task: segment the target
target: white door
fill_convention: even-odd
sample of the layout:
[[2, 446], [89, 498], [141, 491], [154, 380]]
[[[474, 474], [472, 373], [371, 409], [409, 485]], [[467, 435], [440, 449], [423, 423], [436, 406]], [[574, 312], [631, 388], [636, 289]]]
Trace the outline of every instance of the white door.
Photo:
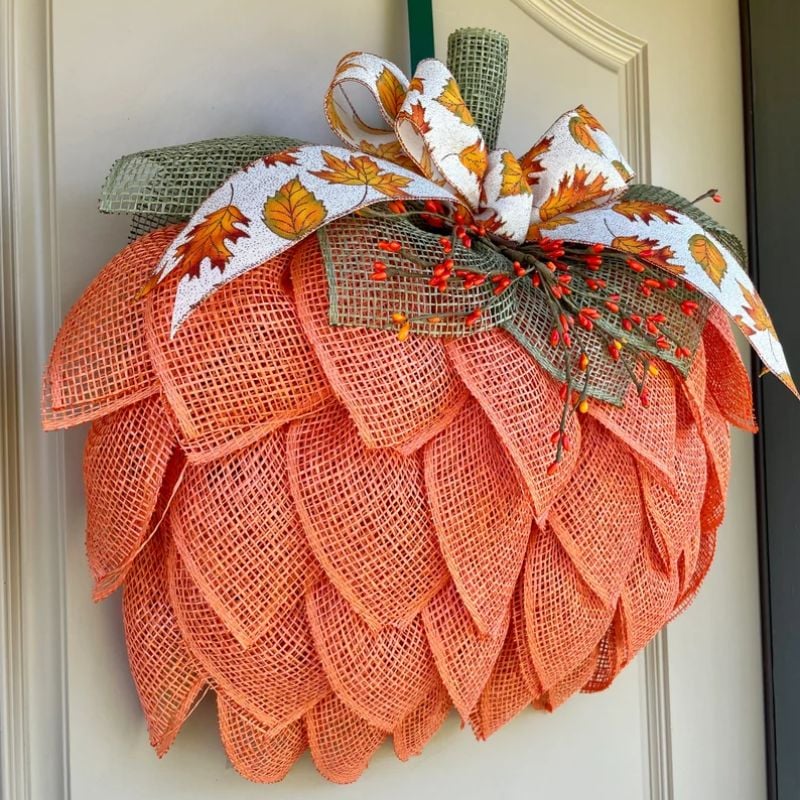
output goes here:
[[[217, 737], [213, 704], [205, 702], [193, 715], [167, 757], [159, 762], [151, 750], [126, 661], [118, 596], [94, 607], [84, 553], [81, 451], [85, 430], [65, 434], [61, 471], [64, 494], [40, 498], [65, 520], [66, 770], [62, 779], [74, 800], [165, 798], [313, 798], [336, 794], [350, 798], [462, 797], [723, 800], [756, 800], [765, 796], [752, 447], [748, 437], [734, 434], [734, 461], [727, 520], [720, 534], [717, 560], [698, 601], [603, 694], [575, 697], [552, 716], [528, 710], [485, 743], [478, 744], [452, 717], [419, 758], [401, 765], [385, 745], [360, 781], [343, 791], [323, 782], [306, 755], [278, 788], [248, 785], [229, 767]], [[53, 117], [59, 302], [64, 313], [100, 267], [126, 240], [126, 221], [96, 213], [97, 193], [109, 166], [120, 153], [217, 136], [262, 132], [331, 142], [322, 111], [322, 95], [338, 57], [354, 49], [376, 52], [408, 67], [405, 4], [397, 0], [320, 0], [283, 4], [252, 0], [138, 0], [131, 2], [52, 0]], [[744, 181], [737, 0], [674, 0], [669, 3], [608, 0], [434, 0], [437, 52], [443, 57], [447, 33], [456, 27], [479, 26], [505, 31], [511, 42], [508, 94], [500, 144], [523, 153], [560, 113], [582, 102], [604, 121], [643, 179], [692, 196], [719, 185], [726, 201], [715, 213], [736, 232], [744, 233]], [[48, 687], [60, 678], [42, 671]], [[37, 589], [56, 592], [57, 581]], [[45, 313], [31, 306], [23, 314]]]

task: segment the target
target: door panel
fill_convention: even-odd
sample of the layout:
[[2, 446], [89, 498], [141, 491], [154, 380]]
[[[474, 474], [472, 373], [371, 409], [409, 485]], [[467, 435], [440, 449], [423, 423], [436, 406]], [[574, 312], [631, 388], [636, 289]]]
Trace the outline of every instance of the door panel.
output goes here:
[[[112, 161], [121, 153], [208, 137], [263, 132], [331, 142], [320, 103], [335, 62], [354, 48], [377, 52], [408, 68], [405, 5], [397, 0], [344, 0], [308, 3], [300, 18], [293, 7], [245, 0], [235, 4], [221, 0], [111, 4], [98, 0], [52, 0], [59, 268], [64, 312], [99, 268], [126, 240], [126, 221], [96, 214], [97, 192]], [[720, 535], [719, 560], [697, 604], [669, 629], [669, 662], [664, 647], [636, 660], [606, 693], [574, 698], [552, 716], [529, 710], [481, 745], [452, 718], [420, 757], [403, 766], [384, 745], [361, 780], [347, 791], [349, 798], [429, 796], [576, 797], [622, 800], [668, 797], [672, 768], [676, 798], [759, 798], [763, 784], [752, 460], [748, 439], [736, 437], [729, 518]], [[726, 197], [722, 221], [744, 231], [736, 0], [712, 0], [700, 8], [690, 0], [658, 6], [627, 0], [591, 0], [588, 11], [567, 0], [435, 0], [437, 53], [445, 54], [447, 32], [459, 26], [483, 26], [505, 31], [511, 38], [510, 80], [500, 143], [522, 153], [564, 111], [584, 101], [639, 163], [640, 172], [692, 196], [719, 182]], [[66, 433], [67, 607], [70, 789], [74, 798], [248, 798], [272, 793], [283, 798], [318, 797], [337, 790], [320, 779], [306, 755], [277, 790], [247, 784], [230, 769], [217, 736], [213, 703], [203, 702], [162, 762], [152, 753], [127, 667], [118, 596], [94, 607], [83, 545], [84, 510], [79, 466], [85, 430]], [[659, 736], [659, 689], [670, 703], [671, 729]], [[623, 29], [609, 46], [613, 24]], [[669, 684], [658, 680], [667, 665]]]

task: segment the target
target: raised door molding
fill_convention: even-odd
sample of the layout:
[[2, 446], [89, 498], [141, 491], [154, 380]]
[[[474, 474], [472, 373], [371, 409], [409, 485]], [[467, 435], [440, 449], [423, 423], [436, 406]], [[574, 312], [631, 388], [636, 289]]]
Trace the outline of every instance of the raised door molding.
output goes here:
[[0, 344], [2, 348], [0, 438], [3, 477], [0, 483], [0, 519], [4, 528], [0, 556], [0, 637], [0, 785], [4, 800], [65, 800], [69, 795], [66, 718], [66, 679], [64, 586], [63, 465], [61, 436], [43, 435], [39, 420], [40, 376], [60, 315], [54, 229], [50, 12], [50, 0], [0, 0]]

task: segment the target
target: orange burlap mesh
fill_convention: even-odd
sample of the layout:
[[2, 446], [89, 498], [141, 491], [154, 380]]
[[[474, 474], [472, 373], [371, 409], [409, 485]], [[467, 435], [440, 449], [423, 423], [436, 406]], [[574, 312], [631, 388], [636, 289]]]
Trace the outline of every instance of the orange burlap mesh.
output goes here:
[[675, 465], [675, 493], [663, 485], [646, 470], [640, 470], [640, 476], [648, 523], [662, 562], [670, 571], [674, 570], [678, 555], [686, 544], [688, 537], [700, 535], [700, 513], [706, 489], [707, 474], [706, 465], [706, 449], [696, 424], [680, 403], [681, 422], [677, 429], [674, 461]]
[[470, 723], [477, 739], [485, 740], [514, 717], [523, 709], [531, 704], [532, 696], [521, 670], [516, 631], [513, 621], [508, 629], [503, 647], [495, 663], [491, 674], [470, 717]]
[[480, 632], [485, 633], [506, 616], [529, 540], [533, 515], [532, 503], [515, 467], [508, 457], [488, 419], [474, 400], [469, 400], [452, 424], [426, 445], [424, 457], [426, 488], [439, 543], [450, 573], [461, 598]]
[[165, 554], [167, 533], [162, 529], [149, 541], [136, 560], [126, 579], [123, 596], [123, 616], [126, 643], [131, 672], [146, 720], [151, 743], [160, 757], [168, 750], [183, 723], [194, 706], [205, 683], [205, 673], [187, 649], [177, 625], [175, 615], [168, 595]]
[[665, 571], [659, 555], [655, 549], [652, 537], [645, 535], [642, 540], [639, 552], [629, 573], [622, 591], [620, 602], [624, 648], [624, 660], [627, 664], [650, 640], [670, 618], [678, 597], [678, 575], [677, 564]]
[[592, 678], [597, 668], [599, 653], [599, 644], [590, 653], [583, 662], [576, 667], [569, 675], [559, 681], [534, 702], [536, 708], [552, 712], [572, 696], [583, 688]]
[[492, 631], [482, 634], [478, 632], [453, 583], [449, 582], [427, 605], [422, 613], [426, 634], [441, 678], [456, 708], [465, 722], [474, 708], [487, 681], [505, 640], [509, 621], [509, 610]]
[[437, 680], [435, 685], [413, 711], [405, 717], [393, 732], [393, 742], [396, 755], [399, 760], [406, 761], [411, 757], [420, 754], [428, 742], [439, 729], [444, 722], [452, 707], [451, 699], [441, 681]]
[[387, 736], [384, 731], [371, 725], [348, 709], [335, 695], [331, 694], [315, 706], [305, 717], [309, 746], [316, 767], [325, 778], [339, 784], [353, 783], [363, 773], [372, 757]]
[[549, 521], [553, 531], [574, 563], [581, 577], [603, 602], [610, 606], [615, 603], [637, 551], [643, 530], [643, 516], [640, 485], [634, 460], [619, 439], [594, 420], [586, 418], [582, 424], [581, 449], [579, 460], [571, 479], [553, 505]]
[[293, 607], [320, 572], [309, 546], [290, 494], [286, 460], [286, 428], [269, 433], [256, 443], [211, 463], [189, 466], [171, 509], [171, 528], [182, 562], [208, 603], [243, 647], [247, 647], [267, 630], [280, 610]]
[[566, 431], [572, 441], [572, 446], [553, 475], [548, 476], [547, 471], [554, 458], [555, 449], [550, 440], [561, 416], [563, 404], [556, 384], [521, 346], [506, 332], [494, 329], [472, 336], [454, 340], [448, 344], [448, 353], [459, 375], [482, 407], [519, 470], [532, 498], [538, 518], [542, 519], [574, 470], [580, 448], [580, 429], [574, 415], [569, 419]]
[[392, 331], [333, 327], [328, 323], [328, 289], [323, 258], [316, 237], [311, 237], [296, 248], [291, 271], [300, 322], [318, 357], [335, 394], [347, 408], [365, 444], [371, 448], [393, 447], [409, 455], [451, 422], [466, 398], [466, 392], [447, 361], [443, 343], [435, 337], [413, 336], [402, 343]]
[[170, 332], [177, 277], [171, 277], [150, 294], [145, 311], [147, 342], [156, 373], [176, 418], [183, 448], [191, 461], [205, 461], [223, 456], [319, 406], [331, 392], [310, 345], [300, 327], [294, 303], [279, 284], [290, 255], [284, 254], [226, 284], [196, 308], [171, 339]]
[[646, 384], [650, 395], [649, 406], [643, 406], [637, 393], [635, 386], [631, 385], [625, 397], [625, 405], [621, 407], [595, 402], [590, 405], [589, 414], [622, 440], [631, 450], [639, 461], [656, 475], [660, 481], [670, 487], [674, 485], [674, 457], [676, 401], [674, 383], [669, 370], [663, 369], [655, 376], [649, 377]]
[[758, 429], [754, 416], [752, 389], [749, 372], [738, 349], [726, 312], [716, 305], [712, 305], [708, 317], [708, 321], [703, 332], [703, 339], [706, 353], [710, 354], [707, 366], [707, 387], [724, 418], [731, 424], [753, 433]]
[[594, 672], [587, 682], [583, 684], [581, 691], [589, 693], [602, 691], [609, 687], [624, 665], [623, 632], [621, 614], [618, 602], [615, 615], [608, 629], [598, 645]]
[[405, 456], [392, 449], [368, 450], [341, 404], [331, 404], [319, 413], [291, 424], [288, 437], [288, 466], [292, 493], [312, 549], [334, 586], [375, 631], [386, 625], [406, 626], [447, 580], [447, 569], [440, 554], [424, 491], [421, 453]]
[[614, 614], [614, 606], [608, 607], [589, 587], [549, 525], [533, 536], [523, 569], [523, 606], [525, 634], [534, 670], [544, 692], [556, 686], [578, 668], [594, 650], [610, 624]]
[[708, 484], [701, 511], [701, 521], [703, 532], [714, 532], [723, 521], [725, 510], [725, 503], [730, 475], [731, 458], [730, 447], [730, 429], [713, 400], [709, 397], [704, 408], [704, 423], [701, 430], [708, 456]]
[[140, 288], [146, 281], [180, 228], [171, 227], [152, 232], [127, 246], [105, 266], [67, 315], [55, 340], [43, 381], [42, 422], [45, 430], [69, 427], [110, 413], [156, 392], [157, 384], [146, 346], [142, 313], [143, 301], [135, 299]]
[[103, 599], [114, 591], [121, 583], [148, 534], [169, 460], [175, 444], [174, 435], [162, 411], [159, 398], [155, 395], [93, 422], [84, 449], [83, 471], [87, 514], [86, 529], [86, 547], [89, 565], [95, 580], [93, 595], [95, 600]]
[[376, 728], [391, 732], [413, 710], [438, 683], [435, 665], [419, 615], [403, 630], [390, 626], [374, 633], [329, 581], [323, 581], [307, 594], [307, 613], [315, 645], [330, 685], [344, 704]]
[[[513, 634], [520, 674], [528, 694], [528, 702], [532, 702], [542, 694], [542, 685], [536, 672], [528, 643], [526, 624], [525, 601], [525, 577], [523, 568], [511, 603], [510, 622], [510, 630]], [[533, 537], [540, 535], [538, 529], [534, 527]], [[532, 547], [529, 542], [528, 550]]]
[[189, 649], [210, 675], [214, 684], [231, 699], [273, 732], [298, 719], [330, 690], [313, 643], [302, 599], [295, 607], [277, 614], [270, 629], [247, 649], [243, 648], [208, 604], [187, 570], [173, 544], [168, 553], [170, 596], [181, 631]]
[[247, 780], [259, 783], [275, 783], [283, 779], [307, 746], [304, 722], [301, 718], [273, 734], [256, 719], [227, 698], [222, 692], [217, 692], [217, 702], [220, 736], [227, 755], [234, 769]]

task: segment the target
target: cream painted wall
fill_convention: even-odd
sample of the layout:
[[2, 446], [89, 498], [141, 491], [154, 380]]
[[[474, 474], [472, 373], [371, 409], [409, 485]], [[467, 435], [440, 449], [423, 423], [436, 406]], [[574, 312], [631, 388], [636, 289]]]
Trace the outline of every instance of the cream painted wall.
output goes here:
[[[301, 5], [248, 0], [136, 0], [53, 0], [53, 29], [58, 238], [63, 307], [65, 312], [98, 269], [126, 241], [126, 221], [96, 215], [96, 196], [107, 169], [117, 155], [145, 148], [228, 134], [266, 132], [330, 142], [320, 106], [324, 90], [338, 57], [353, 48], [378, 52], [408, 67], [404, 4], [399, 0], [307, 0]], [[169, 755], [159, 763], [151, 752], [126, 663], [117, 597], [93, 607], [82, 539], [83, 507], [79, 465], [84, 431], [66, 434], [68, 680], [71, 790], [75, 799], [303, 797], [391, 798], [428, 797], [574, 798], [590, 795], [601, 800], [634, 800], [649, 796], [647, 733], [641, 657], [603, 695], [577, 697], [551, 717], [529, 711], [480, 746], [452, 718], [420, 758], [402, 766], [384, 746], [360, 782], [344, 790], [321, 781], [307, 756], [278, 788], [248, 785], [229, 768], [215, 732], [213, 704], [206, 703], [194, 714]], [[720, 556], [701, 600], [670, 629], [670, 665], [676, 798], [757, 800], [763, 795], [753, 486], [749, 440], [737, 438], [729, 520], [720, 536]], [[650, 108], [653, 125], [653, 177], [691, 195], [719, 182], [729, 201], [722, 209], [724, 220], [740, 231], [744, 228], [736, 0], [708, 0], [699, 8], [690, 0], [661, 4], [628, 0], [590, 0], [590, 9], [647, 40], [651, 72]], [[508, 109], [500, 142], [521, 152], [562, 111], [584, 101], [616, 132], [619, 121], [616, 77], [546, 32], [510, 0], [435, 0], [438, 53], [443, 56], [446, 32], [461, 25], [487, 25], [507, 32], [512, 40]]]

